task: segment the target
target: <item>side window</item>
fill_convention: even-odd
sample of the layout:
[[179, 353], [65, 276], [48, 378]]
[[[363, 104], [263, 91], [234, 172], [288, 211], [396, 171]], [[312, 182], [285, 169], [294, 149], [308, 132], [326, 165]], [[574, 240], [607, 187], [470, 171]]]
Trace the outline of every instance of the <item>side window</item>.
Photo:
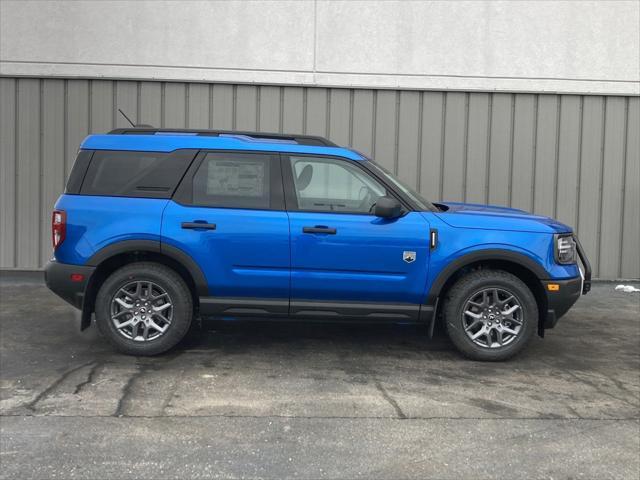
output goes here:
[[179, 150], [170, 154], [158, 152], [108, 151], [95, 151], [92, 157], [79, 193], [86, 195], [99, 195], [156, 198], [170, 198], [180, 179], [188, 167], [195, 154], [192, 150]]
[[271, 156], [259, 154], [243, 153], [208, 153], [203, 160], [193, 178], [193, 203], [197, 205], [228, 208], [268, 209], [272, 208], [270, 187], [271, 165]]
[[386, 190], [379, 182], [357, 166], [344, 160], [316, 157], [295, 157], [290, 157], [294, 184], [294, 188], [299, 209], [307, 211], [341, 212], [348, 213], [370, 213], [378, 198], [386, 194]]
[[85, 175], [90, 164], [91, 159], [94, 152], [91, 150], [80, 150], [75, 161], [66, 184], [65, 193], [74, 194], [79, 194]]

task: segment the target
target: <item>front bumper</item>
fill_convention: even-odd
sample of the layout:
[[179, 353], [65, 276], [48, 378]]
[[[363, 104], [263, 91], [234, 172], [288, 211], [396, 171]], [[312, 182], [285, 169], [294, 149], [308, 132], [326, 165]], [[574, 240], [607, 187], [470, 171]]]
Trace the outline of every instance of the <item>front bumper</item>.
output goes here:
[[[85, 292], [90, 279], [96, 267], [66, 264], [51, 260], [47, 264], [45, 268], [45, 281], [48, 288], [63, 299], [78, 309], [82, 309], [83, 305]], [[82, 280], [76, 281], [72, 280], [72, 275], [83, 275]]]
[[[544, 329], [554, 328], [559, 318], [563, 316], [579, 298], [583, 292], [583, 278], [580, 276], [565, 280], [548, 280], [542, 282], [547, 296], [547, 311], [544, 320]], [[554, 291], [549, 291], [549, 284], [558, 285], [558, 289]]]
[[[581, 275], [577, 277], [563, 280], [547, 280], [542, 282], [547, 299], [547, 310], [542, 319], [543, 320], [539, 325], [539, 335], [544, 336], [544, 329], [553, 328], [559, 319], [566, 313], [582, 294], [587, 294], [591, 288], [591, 279], [592, 271], [590, 263], [582, 246], [577, 236], [578, 235], [574, 235], [578, 256], [583, 266], [581, 270]], [[548, 286], [554, 283], [555, 289], [551, 290]]]

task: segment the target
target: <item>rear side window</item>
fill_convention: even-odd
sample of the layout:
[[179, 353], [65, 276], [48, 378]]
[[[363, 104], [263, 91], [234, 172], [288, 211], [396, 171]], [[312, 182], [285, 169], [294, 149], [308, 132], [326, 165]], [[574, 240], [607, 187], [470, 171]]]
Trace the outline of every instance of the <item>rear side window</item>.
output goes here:
[[70, 173], [66, 186], [65, 193], [72, 194], [76, 194], [80, 193], [81, 186], [92, 157], [94, 152], [91, 150], [80, 150]]
[[193, 204], [213, 207], [259, 209], [271, 209], [271, 155], [244, 153], [208, 153], [203, 160], [193, 178]]
[[170, 198], [189, 165], [195, 155], [195, 151], [181, 150], [170, 153], [156, 152], [102, 151], [95, 151], [80, 190], [80, 194], [91, 195], [99, 195], [156, 198]]

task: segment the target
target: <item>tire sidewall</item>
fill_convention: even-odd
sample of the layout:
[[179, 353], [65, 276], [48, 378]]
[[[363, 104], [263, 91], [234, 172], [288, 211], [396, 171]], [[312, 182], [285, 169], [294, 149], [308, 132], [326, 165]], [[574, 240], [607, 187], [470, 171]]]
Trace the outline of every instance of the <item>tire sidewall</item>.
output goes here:
[[[483, 272], [482, 276], [470, 274], [470, 278], [465, 278], [453, 287], [445, 309], [446, 328], [450, 338], [459, 350], [469, 358], [482, 361], [498, 361], [510, 358], [523, 349], [531, 339], [537, 327], [538, 321], [538, 310], [536, 301], [534, 296], [526, 284], [513, 275], [506, 272], [497, 272], [493, 275], [489, 272]], [[464, 331], [463, 312], [466, 303], [473, 295], [482, 290], [496, 288], [509, 292], [515, 296], [519, 303], [523, 312], [523, 323], [521, 331], [514, 341], [504, 347], [494, 348], [481, 347], [473, 342]]]
[[[134, 263], [121, 268], [109, 276], [102, 285], [96, 298], [96, 323], [101, 333], [119, 350], [125, 353], [136, 355], [155, 355], [166, 351], [173, 347], [184, 337], [190, 326], [193, 314], [191, 295], [183, 280], [172, 270], [159, 264], [149, 263]], [[173, 318], [171, 324], [165, 333], [156, 339], [144, 342], [138, 342], [128, 339], [118, 332], [111, 319], [111, 302], [115, 294], [119, 289], [127, 284], [136, 281], [151, 281], [162, 288], [168, 293], [173, 305]]]

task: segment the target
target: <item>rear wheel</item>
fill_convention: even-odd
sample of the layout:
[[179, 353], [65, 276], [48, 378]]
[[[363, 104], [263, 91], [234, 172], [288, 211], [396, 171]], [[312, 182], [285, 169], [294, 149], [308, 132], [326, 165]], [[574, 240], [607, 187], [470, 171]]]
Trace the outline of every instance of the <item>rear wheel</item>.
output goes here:
[[478, 270], [463, 277], [454, 284], [447, 296], [445, 308], [445, 324], [448, 335], [457, 348], [466, 356], [474, 360], [489, 361], [506, 360], [522, 350], [534, 334], [538, 320], [538, 312], [536, 300], [529, 288], [517, 277], [505, 271], [493, 270]]
[[149, 262], [140, 262], [127, 265], [117, 270], [107, 278], [99, 290], [96, 300], [96, 322], [101, 333], [119, 350], [128, 354], [146, 356], [160, 354], [172, 348], [182, 339], [189, 329], [193, 315], [193, 309], [191, 293], [184, 281], [175, 271], [161, 264]]

